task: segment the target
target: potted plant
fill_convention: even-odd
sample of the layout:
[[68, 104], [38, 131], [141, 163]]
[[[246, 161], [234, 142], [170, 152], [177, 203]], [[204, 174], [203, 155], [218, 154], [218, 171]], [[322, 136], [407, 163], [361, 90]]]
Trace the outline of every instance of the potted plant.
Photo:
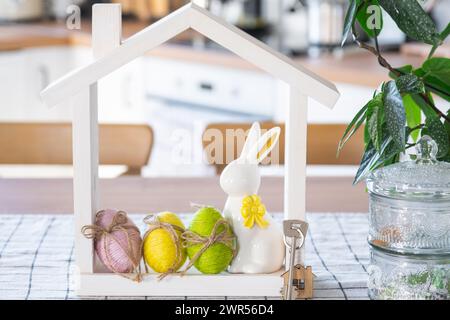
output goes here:
[[[450, 34], [450, 24], [442, 31], [438, 30], [435, 24], [417, 0], [349, 0], [349, 7], [345, 21], [343, 36], [344, 42], [351, 33], [355, 43], [362, 49], [369, 51], [388, 72], [391, 80], [382, 84], [370, 100], [357, 114], [349, 125], [339, 145], [339, 152], [356, 132], [365, 126], [365, 148], [363, 157], [355, 179], [355, 184], [361, 181], [371, 172], [379, 168], [399, 162], [401, 155], [415, 146], [421, 136], [427, 135], [433, 138], [439, 147], [438, 160], [450, 163], [450, 109], [447, 104], [444, 111], [435, 104], [435, 97], [440, 97], [450, 103], [450, 58], [433, 57], [436, 50]], [[416, 68], [410, 65], [400, 66], [393, 66], [385, 59], [378, 43], [378, 36], [383, 27], [382, 8], [393, 18], [399, 28], [410, 38], [430, 46], [430, 53], [421, 66]], [[361, 41], [363, 32], [371, 39], [367, 42]]]

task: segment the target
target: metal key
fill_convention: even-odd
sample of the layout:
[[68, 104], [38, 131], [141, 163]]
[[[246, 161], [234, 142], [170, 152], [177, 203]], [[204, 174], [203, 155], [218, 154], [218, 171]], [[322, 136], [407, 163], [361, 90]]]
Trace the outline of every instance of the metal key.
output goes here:
[[[290, 256], [289, 271], [288, 284], [286, 289], [285, 296], [286, 300], [293, 300], [292, 293], [293, 295], [293, 283], [295, 264], [295, 256], [297, 250], [303, 247], [305, 241], [305, 237], [308, 229], [308, 223], [298, 220], [288, 220], [283, 222], [284, 232], [285, 237], [284, 240], [286, 245], [290, 251]], [[292, 238], [291, 243], [287, 242], [286, 238]]]

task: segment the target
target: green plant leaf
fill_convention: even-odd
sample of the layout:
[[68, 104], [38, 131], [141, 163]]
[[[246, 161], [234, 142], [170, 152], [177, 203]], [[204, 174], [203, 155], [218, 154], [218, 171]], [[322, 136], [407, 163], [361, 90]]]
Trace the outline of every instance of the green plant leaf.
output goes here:
[[371, 141], [367, 146], [364, 155], [354, 181], [354, 184], [357, 184], [363, 180], [370, 172], [375, 170], [385, 165], [392, 164], [398, 156], [402, 151], [402, 149], [397, 147], [392, 138], [384, 131], [383, 138], [383, 142], [379, 153]]
[[423, 71], [425, 72], [425, 76], [430, 74], [437, 78], [446, 83], [450, 83], [450, 59], [448, 58], [433, 58], [426, 60], [422, 66]]
[[373, 162], [377, 160], [379, 157], [379, 155], [372, 143], [368, 143], [370, 144], [367, 146], [362, 159], [354, 181], [353, 184], [357, 184], [363, 180], [367, 175], [370, 171], [370, 168]]
[[366, 115], [369, 104], [366, 104], [357, 114], [351, 122], [344, 133], [344, 134], [340, 141], [338, 148], [338, 155], [345, 145], [349, 140], [359, 129], [366, 119]]
[[434, 76], [427, 76], [427, 77], [423, 79], [425, 85], [428, 90], [439, 96], [445, 100], [450, 102], [450, 87], [448, 83], [443, 82], [438, 79], [433, 77]]
[[[383, 142], [381, 154], [379, 161], [376, 163], [374, 168], [378, 168], [382, 166], [388, 165], [399, 161], [400, 154], [405, 151], [405, 146], [401, 147], [397, 146], [393, 139], [387, 135], [383, 135]], [[408, 127], [404, 127], [405, 136], [409, 136], [412, 130]]]
[[[371, 139], [368, 126], [366, 125], [364, 129], [364, 145], [368, 146], [367, 145], [371, 140]], [[366, 120], [367, 122], [367, 118], [366, 116]]]
[[344, 27], [341, 46], [344, 46], [345, 43], [351, 30], [356, 18], [357, 10], [361, 0], [350, 0], [350, 3], [349, 8], [346, 15], [344, 23]]
[[379, 4], [378, 0], [368, 0], [363, 3], [360, 9], [357, 13], [357, 20], [359, 24], [364, 31], [369, 37], [373, 38], [379, 35], [382, 30], [383, 26], [383, 21], [382, 10]]
[[414, 69], [414, 74], [422, 79], [425, 85], [426, 89], [436, 94], [444, 99], [448, 101], [450, 101], [450, 84], [443, 81], [433, 75], [433, 72], [426, 72], [423, 68], [419, 68], [415, 70]]
[[400, 148], [404, 148], [406, 143], [406, 138], [404, 129], [406, 122], [406, 114], [401, 95], [396, 85], [395, 81], [390, 81], [385, 85], [383, 93], [384, 111], [387, 126], [387, 130], [392, 138], [394, 142]]
[[443, 158], [449, 153], [450, 147], [449, 137], [446, 128], [437, 115], [431, 117], [427, 117], [426, 121], [427, 133], [429, 135], [433, 138], [437, 144], [439, 149], [437, 156], [437, 158]]
[[400, 153], [397, 153], [386, 160], [382, 163], [383, 164], [378, 167], [385, 167], [399, 162], [400, 160]]
[[375, 108], [383, 105], [383, 95], [384, 94], [375, 92], [372, 100], [370, 100], [367, 104], [367, 110], [365, 120], [366, 120], [366, 124], [364, 134], [364, 142], [366, 146], [371, 140], [371, 135], [369, 131], [369, 126], [367, 125], [369, 120], [372, 116]]
[[[395, 69], [399, 71], [403, 74], [411, 74], [413, 72], [413, 68], [412, 65], [405, 65], [405, 66], [398, 68]], [[392, 72], [389, 72], [389, 74], [390, 78], [395, 80], [396, 78], [397, 80], [398, 76]]]
[[384, 109], [382, 99], [373, 99], [369, 107], [367, 115], [367, 132], [376, 150], [379, 152], [381, 151], [382, 138], [383, 134], [384, 114]]
[[400, 77], [396, 80], [396, 84], [398, 89], [402, 94], [409, 93], [425, 93], [425, 86], [421, 79], [419, 79], [416, 75], [412, 74], [407, 74]]
[[[406, 117], [408, 126], [412, 129], [417, 127], [418, 126], [422, 123], [422, 113], [421, 109], [417, 104], [410, 94], [403, 96], [403, 102], [405, 109], [406, 113]], [[417, 142], [420, 135], [420, 130], [415, 130], [410, 134], [414, 142]]]
[[419, 3], [415, 0], [379, 0], [380, 4], [383, 8], [394, 20], [399, 28], [412, 39], [432, 45], [436, 45], [442, 43], [440, 36], [435, 24], [428, 14], [423, 9]]
[[414, 70], [413, 69], [413, 74], [414, 74], [419, 77], [421, 77], [425, 76], [425, 72], [422, 68], [418, 68]]
[[421, 96], [416, 94], [412, 94], [411, 96], [415, 103], [416, 104], [417, 104], [422, 111], [426, 117], [432, 117], [436, 115], [435, 111], [429, 106]]
[[417, 72], [422, 74], [421, 76], [425, 84], [429, 90], [445, 99], [445, 100], [450, 101], [450, 59], [446, 58], [431, 58], [424, 62], [422, 68], [418, 69]]

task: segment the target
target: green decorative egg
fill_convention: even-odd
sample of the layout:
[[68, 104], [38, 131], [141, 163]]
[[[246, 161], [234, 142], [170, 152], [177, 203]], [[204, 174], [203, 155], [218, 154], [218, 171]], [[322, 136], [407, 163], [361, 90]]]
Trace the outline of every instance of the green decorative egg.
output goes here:
[[[215, 243], [204, 252], [194, 264], [195, 268], [204, 274], [218, 274], [226, 270], [232, 261], [234, 253], [232, 248], [223, 243]], [[189, 227], [189, 230], [203, 237], [209, 237], [218, 221], [224, 219], [219, 211], [211, 207], [206, 207], [199, 210], [195, 215]], [[190, 259], [192, 260], [198, 251], [202, 249], [203, 245], [199, 244], [187, 248], [187, 253]], [[220, 226], [218, 229], [218, 233], [224, 232], [225, 226]], [[228, 234], [232, 235], [231, 230]]]

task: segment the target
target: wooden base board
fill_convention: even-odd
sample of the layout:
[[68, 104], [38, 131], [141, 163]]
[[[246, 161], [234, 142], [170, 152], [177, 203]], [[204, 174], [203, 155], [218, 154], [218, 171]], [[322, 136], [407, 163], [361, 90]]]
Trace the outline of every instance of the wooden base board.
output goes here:
[[136, 296], [159, 297], [180, 297], [184, 296], [197, 297], [224, 297], [228, 296], [239, 297], [280, 297], [283, 284], [282, 271], [273, 274], [257, 275], [246, 275], [242, 274], [236, 275], [227, 274], [213, 275], [187, 275], [183, 277], [177, 276], [169, 277], [161, 281], [158, 281], [157, 275], [147, 275], [142, 283], [137, 283], [120, 276], [112, 274], [83, 274], [76, 276], [76, 295], [83, 297], [105, 296], [118, 297]]

